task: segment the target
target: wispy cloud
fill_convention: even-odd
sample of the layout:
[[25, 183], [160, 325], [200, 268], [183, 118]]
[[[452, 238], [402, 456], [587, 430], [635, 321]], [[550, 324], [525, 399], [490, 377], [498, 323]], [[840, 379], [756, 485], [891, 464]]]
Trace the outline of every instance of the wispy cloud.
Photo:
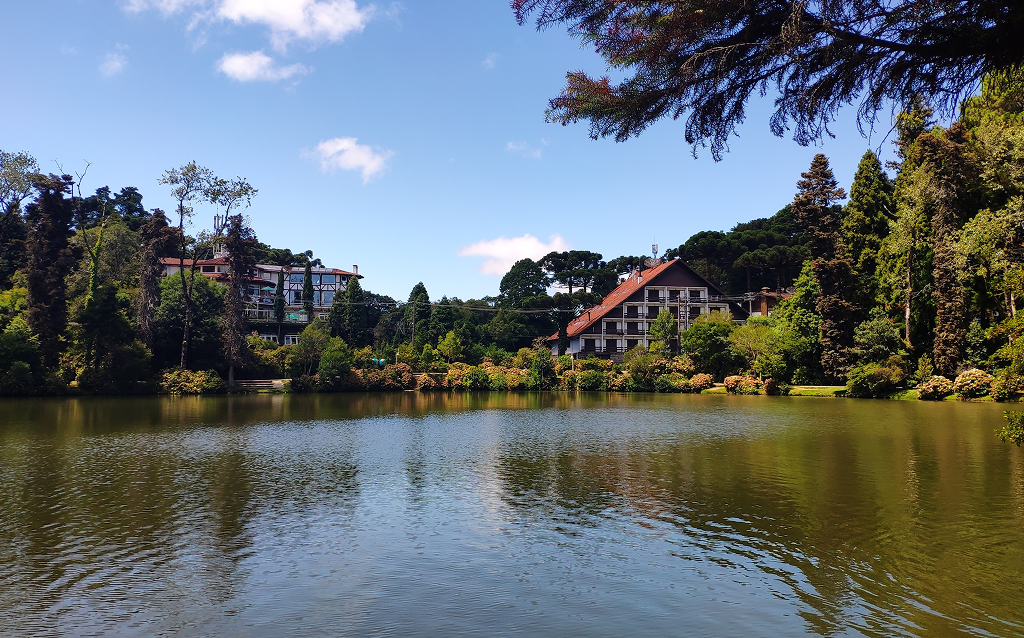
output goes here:
[[[542, 158], [542, 149], [535, 147], [524, 141], [510, 141], [506, 143], [505, 151], [517, 154], [527, 158], [538, 159]], [[543, 145], [547, 144], [547, 140], [542, 140]]]
[[332, 171], [337, 169], [346, 170], [357, 170], [361, 172], [364, 184], [385, 169], [388, 160], [393, 155], [393, 151], [377, 151], [367, 145], [359, 145], [356, 138], [347, 137], [326, 140], [319, 143], [315, 150], [314, 155], [320, 162], [323, 171]]
[[558, 234], [550, 236], [547, 243], [543, 242], [531, 234], [525, 234], [520, 237], [507, 238], [503, 236], [495, 239], [482, 241], [463, 247], [458, 251], [458, 255], [465, 256], [486, 257], [485, 261], [476, 269], [483, 274], [501, 276], [508, 272], [512, 265], [521, 259], [528, 258], [536, 260], [553, 251], [567, 251], [570, 245]]
[[235, 80], [242, 82], [263, 81], [274, 82], [309, 73], [310, 69], [301, 64], [294, 64], [286, 66], [277, 65], [273, 59], [260, 51], [256, 51], [249, 53], [227, 53], [218, 62], [216, 66], [218, 70]]
[[128, 63], [127, 57], [120, 53], [112, 52], [106, 54], [103, 58], [99, 66], [100, 73], [107, 77], [111, 77], [120, 73], [127, 67]]
[[481, 63], [484, 68], [489, 70], [494, 68], [499, 57], [497, 53], [491, 52], [484, 59]]
[[271, 44], [277, 51], [284, 51], [288, 44], [298, 40], [314, 44], [340, 41], [349, 33], [361, 31], [374, 13], [372, 4], [360, 9], [355, 0], [127, 0], [124, 5], [125, 11], [134, 12], [156, 10], [166, 15], [192, 11], [191, 27], [203, 22], [225, 20], [238, 24], [253, 24], [269, 27]]

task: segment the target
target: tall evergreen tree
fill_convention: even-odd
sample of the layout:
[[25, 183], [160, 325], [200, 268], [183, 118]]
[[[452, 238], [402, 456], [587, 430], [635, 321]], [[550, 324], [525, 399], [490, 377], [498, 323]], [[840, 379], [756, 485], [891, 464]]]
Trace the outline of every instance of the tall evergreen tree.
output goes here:
[[405, 311], [405, 321], [410, 331], [410, 339], [414, 352], [421, 352], [424, 345], [429, 338], [429, 327], [432, 311], [429, 295], [423, 283], [419, 282], [413, 288], [410, 293]]
[[369, 334], [368, 314], [367, 301], [358, 277], [353, 276], [349, 280], [345, 290], [346, 306], [346, 312], [345, 321], [349, 335], [350, 343], [353, 347], [360, 348], [370, 344], [371, 340]]
[[540, 295], [545, 294], [548, 283], [548, 278], [538, 264], [533, 259], [525, 258], [516, 262], [503, 277], [499, 286], [499, 292], [502, 303], [515, 307], [521, 305], [524, 300]]
[[5, 288], [9, 278], [25, 264], [25, 242], [27, 235], [27, 226], [24, 220], [21, 204], [31, 193], [33, 188], [30, 176], [39, 170], [35, 159], [27, 153], [11, 153], [0, 151], [0, 289]]
[[34, 188], [38, 191], [38, 198], [26, 207], [27, 237], [27, 322], [39, 339], [41, 357], [47, 366], [56, 368], [61, 352], [61, 341], [67, 326], [66, 276], [77, 262], [74, 252], [70, 245], [75, 208], [71, 199], [64, 196], [70, 195], [73, 181], [70, 175], [33, 175]]
[[848, 299], [850, 283], [853, 278], [853, 267], [842, 239], [842, 207], [836, 205], [836, 201], [845, 197], [845, 192], [838, 184], [829, 166], [827, 157], [819, 153], [813, 158], [810, 169], [804, 173], [797, 185], [799, 190], [792, 205], [794, 213], [807, 230], [813, 270], [821, 292], [817, 304], [817, 312], [821, 316], [820, 337], [822, 348], [822, 367], [828, 377], [837, 380], [843, 379], [854, 362], [852, 352], [856, 308]]
[[304, 272], [302, 294], [302, 301], [308, 322], [312, 322], [314, 318], [314, 294], [312, 268], [311, 262], [307, 261]]
[[171, 228], [163, 211], [156, 209], [139, 228], [140, 248], [138, 287], [135, 303], [136, 324], [141, 342], [151, 350], [153, 346], [153, 337], [152, 320], [155, 309], [159, 303], [160, 281], [163, 270], [160, 257], [168, 252], [177, 239], [176, 230]]
[[227, 288], [224, 293], [223, 314], [225, 360], [228, 366], [228, 385], [233, 386], [235, 368], [244, 364], [249, 349], [246, 341], [247, 331], [247, 323], [244, 316], [244, 298], [250, 277], [256, 264], [254, 253], [258, 243], [255, 233], [246, 223], [241, 213], [227, 217], [227, 230], [224, 242], [230, 274]]
[[282, 337], [282, 330], [285, 317], [285, 307], [284, 272], [283, 267], [278, 273], [278, 280], [276, 286], [274, 301], [274, 319], [278, 327], [278, 343], [281, 343]]
[[[888, 235], [890, 219], [895, 217], [892, 201], [892, 183], [875, 153], [869, 150], [861, 158], [850, 191], [850, 198], [846, 206], [842, 223], [843, 238], [853, 265], [858, 287], [856, 302], [862, 309], [870, 307], [873, 303], [877, 292], [877, 261], [883, 240]], [[867, 318], [861, 315], [860, 320]]]

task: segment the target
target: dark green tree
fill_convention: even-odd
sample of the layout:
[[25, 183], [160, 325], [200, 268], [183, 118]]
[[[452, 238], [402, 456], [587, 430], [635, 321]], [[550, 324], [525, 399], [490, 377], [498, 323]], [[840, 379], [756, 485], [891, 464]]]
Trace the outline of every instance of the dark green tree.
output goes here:
[[314, 292], [312, 270], [311, 262], [307, 262], [305, 266], [303, 281], [303, 285], [301, 298], [308, 322], [312, 322], [314, 318]]
[[822, 367], [828, 377], [841, 381], [854, 363], [850, 350], [853, 345], [853, 331], [856, 324], [856, 307], [848, 298], [850, 283], [853, 279], [853, 267], [842, 239], [842, 208], [835, 203], [846, 196], [844, 190], [838, 186], [826, 157], [819, 153], [813, 158], [810, 169], [804, 173], [797, 185], [799, 190], [792, 205], [794, 213], [807, 230], [814, 274], [820, 290], [816, 311], [821, 316], [820, 339], [822, 350]]
[[423, 346], [430, 337], [429, 331], [432, 309], [428, 292], [423, 283], [419, 281], [411, 291], [404, 312], [405, 324], [407, 328], [410, 341], [414, 352], [422, 352]]
[[874, 152], [869, 150], [861, 158], [850, 191], [850, 198], [845, 208], [842, 224], [843, 240], [847, 248], [857, 280], [857, 304], [863, 309], [873, 304], [878, 288], [876, 272], [879, 252], [883, 242], [889, 231], [889, 221], [895, 218], [895, 208], [892, 200], [893, 185]]
[[33, 187], [30, 176], [38, 172], [38, 166], [34, 158], [27, 153], [11, 153], [0, 151], [0, 290], [6, 288], [9, 278], [25, 264], [25, 242], [27, 235], [27, 227], [23, 218], [22, 203], [31, 194]]
[[166, 217], [162, 210], [156, 208], [139, 229], [139, 258], [138, 291], [135, 301], [135, 317], [139, 338], [146, 347], [152, 348], [153, 344], [152, 319], [154, 310], [159, 303], [160, 279], [163, 273], [163, 266], [159, 259], [168, 253], [177, 241], [176, 229], [170, 228]]
[[611, 136], [622, 142], [663, 117], [685, 118], [685, 138], [696, 149], [708, 147], [717, 160], [746, 114], [745, 107], [749, 98], [774, 89], [776, 110], [769, 123], [773, 133], [782, 136], [792, 124], [796, 141], [805, 145], [822, 137], [841, 106], [859, 102], [858, 118], [863, 126], [872, 123], [878, 110], [890, 104], [905, 104], [917, 94], [933, 97], [951, 111], [986, 73], [1024, 64], [1024, 39], [1018, 37], [1024, 20], [1024, 5], [997, 0], [927, 3], [916, 0], [844, 0], [811, 3], [792, 0], [750, 0], [742, 2], [698, 0], [682, 3], [653, 3], [640, 0], [513, 0], [512, 5], [520, 25], [536, 14], [538, 29], [564, 24], [570, 33], [593, 45], [609, 66], [626, 77], [616, 84], [607, 76], [593, 78], [582, 72], [569, 73], [563, 94], [549, 101], [548, 120], [566, 124], [587, 119], [592, 137]]
[[37, 199], [26, 207], [26, 221], [29, 228], [26, 243], [27, 260], [26, 269], [28, 297], [27, 322], [39, 340], [40, 352], [45, 366], [56, 368], [62, 349], [62, 341], [67, 325], [66, 277], [78, 261], [69, 243], [75, 207], [69, 196], [73, 182], [71, 176], [51, 176], [35, 175], [31, 178], [38, 193]]
[[281, 343], [282, 337], [282, 329], [285, 318], [285, 306], [284, 273], [283, 269], [278, 271], [278, 278], [276, 286], [274, 301], [274, 310], [273, 308], [274, 319], [278, 327], [278, 343]]
[[343, 298], [345, 303], [344, 307], [343, 320], [345, 338], [352, 347], [359, 348], [369, 345], [372, 340], [369, 333], [367, 300], [358, 278], [354, 276], [349, 279]]
[[[224, 287], [218, 285], [206, 277], [198, 277], [191, 288], [192, 293], [193, 325], [191, 332], [190, 349], [187, 353], [188, 360], [194, 369], [218, 369], [226, 373], [223, 358], [224, 349], [222, 324]], [[154, 345], [153, 350], [154, 362], [159, 369], [177, 366], [180, 361], [180, 343], [185, 317], [185, 305], [181, 302], [182, 285], [179, 277], [168, 277], [161, 281], [160, 303], [153, 316]]]
[[520, 306], [524, 300], [545, 294], [548, 284], [548, 277], [537, 263], [533, 259], [525, 258], [516, 262], [503, 277], [499, 287], [501, 304], [515, 307]]
[[245, 299], [248, 295], [247, 288], [256, 264], [254, 252], [258, 244], [255, 233], [247, 224], [241, 214], [227, 216], [227, 224], [224, 242], [230, 274], [227, 287], [224, 292], [223, 311], [223, 337], [225, 361], [228, 367], [228, 386], [234, 386], [235, 382], [234, 378], [235, 368], [244, 365], [249, 357], [247, 322], [244, 315]]

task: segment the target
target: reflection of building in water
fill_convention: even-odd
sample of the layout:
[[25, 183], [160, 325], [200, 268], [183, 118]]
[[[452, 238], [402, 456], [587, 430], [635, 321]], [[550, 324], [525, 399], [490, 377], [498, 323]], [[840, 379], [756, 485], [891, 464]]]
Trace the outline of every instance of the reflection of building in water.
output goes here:
[[[566, 353], [576, 356], [602, 356], [621, 361], [622, 354], [638, 345], [649, 346], [652, 340], [649, 336], [650, 327], [662, 310], [667, 310], [676, 321], [680, 331], [687, 329], [696, 318], [716, 311], [730, 312], [735, 319], [745, 319], [749, 312], [678, 258], [644, 270], [634, 272], [596, 306], [584, 312], [569, 324], [567, 331], [569, 343]], [[553, 352], [557, 354], [558, 334], [547, 338]]]

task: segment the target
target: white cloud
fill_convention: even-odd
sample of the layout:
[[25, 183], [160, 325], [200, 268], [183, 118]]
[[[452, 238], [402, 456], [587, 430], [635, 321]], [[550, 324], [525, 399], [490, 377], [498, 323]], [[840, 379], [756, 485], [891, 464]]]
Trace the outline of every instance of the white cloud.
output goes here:
[[387, 160], [394, 154], [390, 151], [384, 151], [378, 152], [369, 146], [357, 144], [357, 138], [346, 137], [326, 140], [319, 143], [315, 151], [315, 155], [320, 161], [322, 170], [329, 171], [337, 169], [348, 170], [360, 170], [365, 184], [385, 168]]
[[507, 238], [503, 236], [495, 239], [481, 241], [461, 248], [457, 254], [461, 256], [474, 256], [487, 258], [476, 270], [483, 274], [500, 276], [506, 274], [515, 262], [521, 259], [528, 258], [536, 260], [553, 251], [564, 251], [569, 249], [569, 245], [561, 236], [556, 234], [549, 237], [548, 243], [544, 243], [530, 233], [519, 237]]
[[538, 148], [533, 147], [525, 141], [509, 141], [506, 145], [506, 151], [518, 154], [528, 158], [540, 159], [542, 155], [542, 150]]
[[273, 59], [260, 51], [256, 51], [249, 53], [232, 53], [226, 54], [218, 61], [216, 68], [223, 73], [240, 82], [263, 81], [275, 82], [295, 76], [307, 74], [310, 70], [302, 64], [296, 64], [285, 66], [276, 65]]
[[99, 70], [104, 76], [111, 77], [123, 71], [126, 67], [128, 63], [127, 57], [119, 53], [107, 53], [104, 57], [99, 66]]
[[498, 54], [493, 52], [490, 52], [481, 63], [484, 68], [489, 70], [494, 68], [497, 62]]
[[256, 24], [270, 28], [270, 40], [275, 49], [283, 51], [292, 40], [303, 40], [315, 43], [326, 42], [337, 42], [349, 33], [361, 31], [375, 10], [372, 4], [361, 9], [354, 0], [126, 0], [124, 7], [126, 11], [133, 12], [155, 9], [167, 16], [184, 10], [193, 10], [191, 26], [203, 21], [226, 20], [239, 24]]

